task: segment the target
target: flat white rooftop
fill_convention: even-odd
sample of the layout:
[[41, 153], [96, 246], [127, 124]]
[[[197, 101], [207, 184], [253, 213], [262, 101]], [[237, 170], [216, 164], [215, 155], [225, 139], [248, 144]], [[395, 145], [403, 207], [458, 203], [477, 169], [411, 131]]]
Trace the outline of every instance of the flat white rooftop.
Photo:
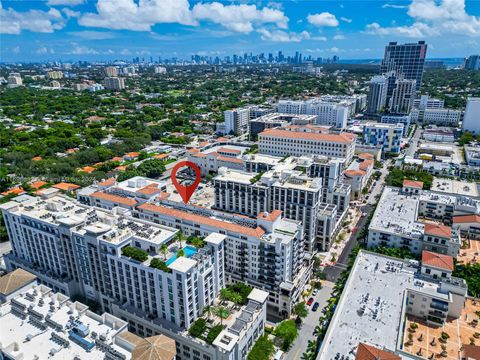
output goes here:
[[344, 356], [346, 360], [355, 358], [355, 353], [359, 342], [394, 351], [397, 349], [397, 341], [402, 341], [403, 337], [399, 337], [399, 333], [403, 331], [401, 324], [405, 315], [403, 307], [405, 300], [406, 290], [418, 291], [431, 294], [438, 297], [447, 296], [438, 292], [439, 284], [419, 280], [414, 276], [419, 266], [401, 260], [365, 251], [361, 251], [358, 255], [347, 282], [324, 340], [317, 359], [322, 360], [332, 360]]
[[479, 197], [480, 195], [477, 183], [460, 181], [452, 179], [438, 178], [434, 178], [431, 190], [435, 191], [442, 192], [449, 194], [461, 195], [473, 197]]

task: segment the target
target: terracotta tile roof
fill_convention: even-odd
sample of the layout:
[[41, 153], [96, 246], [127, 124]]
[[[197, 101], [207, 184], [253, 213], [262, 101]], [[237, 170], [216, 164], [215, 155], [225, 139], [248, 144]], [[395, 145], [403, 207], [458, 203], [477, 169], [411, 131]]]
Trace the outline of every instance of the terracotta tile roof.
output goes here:
[[32, 158], [32, 161], [38, 161], [42, 160], [42, 157], [40, 156], [36, 156]]
[[116, 183], [116, 179], [114, 177], [110, 177], [112, 178], [109, 178], [103, 181], [98, 183], [99, 186], [111, 186], [115, 184]]
[[269, 213], [267, 212], [260, 212], [257, 217], [259, 219], [270, 221], [273, 221], [280, 217], [282, 213], [282, 211], [278, 210], [273, 210], [273, 211]]
[[406, 187], [411, 187], [421, 189], [423, 189], [423, 182], [419, 181], [415, 181], [406, 179], [403, 182], [403, 186]]
[[91, 197], [116, 203], [117, 203], [129, 206], [133, 206], [137, 204], [137, 203], [134, 199], [122, 197], [117, 195], [110, 194], [98, 191], [91, 194]]
[[76, 152], [77, 150], [73, 148], [69, 148], [71, 149], [67, 149], [66, 152], [66, 153], [71, 154]]
[[465, 344], [464, 346], [463, 344], [463, 354], [464, 354], [463, 358], [465, 358], [467, 360], [480, 360], [480, 346], [473, 345], [469, 345]]
[[114, 158], [110, 159], [110, 161], [115, 162], [122, 162], [123, 160], [123, 158], [121, 157], [116, 156], [118, 157], [112, 157]]
[[124, 155], [124, 159], [125, 157], [134, 158], [138, 157], [141, 154], [138, 152], [130, 152]]
[[106, 119], [105, 117], [95, 116], [91, 116], [85, 119], [87, 121], [101, 121]]
[[218, 142], [222, 142], [227, 141], [230, 139], [223, 137], [218, 138], [215, 140]]
[[17, 290], [37, 279], [37, 276], [18, 267], [17, 269], [1, 277], [0, 278], [0, 294], [4, 295], [8, 295]]
[[324, 141], [342, 143], [350, 143], [354, 142], [355, 136], [349, 133], [331, 134], [308, 132], [291, 131], [281, 130], [273, 128], [265, 130], [258, 135], [264, 137], [288, 138], [293, 139], [299, 139], [315, 141]]
[[38, 181], [31, 182], [29, 185], [30, 187], [34, 189], [38, 189], [45, 185], [47, 185], [47, 182], [38, 180]]
[[161, 214], [176, 218], [190, 221], [190, 222], [202, 224], [216, 228], [238, 233], [259, 238], [266, 233], [262, 228], [258, 227], [254, 229], [229, 222], [204, 216], [184, 211], [151, 204], [146, 203], [136, 207], [139, 209]]
[[138, 190], [137, 192], [141, 194], [147, 195], [151, 195], [156, 194], [161, 192], [161, 190], [156, 187], [156, 184], [151, 184], [149, 185], [144, 187]]
[[169, 155], [167, 154], [156, 154], [158, 155], [154, 155], [153, 158], [158, 159], [165, 159], [169, 157]]
[[345, 170], [344, 173], [345, 175], [350, 177], [357, 176], [362, 176], [366, 175], [366, 172], [362, 170], [355, 170], [351, 169], [349, 170]]
[[166, 192], [161, 192], [157, 197], [157, 199], [161, 200], [166, 199], [170, 197], [170, 194]]
[[126, 165], [119, 165], [121, 166], [117, 166], [116, 168], [113, 169], [119, 171], [124, 171], [128, 168], [127, 167]]
[[239, 150], [235, 149], [231, 149], [223, 147], [219, 149], [218, 148], [217, 152], [223, 152], [228, 153], [239, 154], [242, 152]]
[[242, 164], [245, 162], [242, 159], [226, 157], [224, 156], [218, 156], [217, 159], [219, 161], [229, 162], [234, 163]]
[[452, 230], [451, 227], [444, 225], [438, 224], [426, 223], [424, 229], [425, 234], [430, 235], [446, 238], [451, 238], [452, 234]]
[[209, 144], [209, 142], [208, 141], [204, 141], [198, 144], [199, 147], [203, 147]]
[[374, 155], [369, 153], [360, 153], [362, 154], [358, 154], [358, 158], [364, 160], [370, 159], [374, 159]]
[[461, 215], [453, 216], [453, 223], [480, 223], [480, 215], [474, 214], [470, 214], [472, 215]]
[[366, 159], [368, 160], [365, 160], [359, 164], [359, 168], [363, 170], [365, 170], [371, 167], [372, 165], [373, 167], [373, 160]]
[[202, 153], [194, 153], [192, 154], [191, 155], [191, 156], [196, 157], [202, 158], [206, 158], [207, 156], [206, 154]]
[[193, 148], [186, 151], [189, 153], [199, 153], [200, 151], [199, 149]]
[[438, 268], [447, 270], [452, 271], [454, 270], [454, 264], [452, 256], [442, 254], [431, 252], [424, 250], [422, 253], [422, 264]]
[[76, 190], [80, 188], [80, 186], [75, 184], [67, 183], [64, 182], [53, 185], [52, 187], [59, 189], [59, 190], [68, 191]]
[[91, 173], [96, 170], [95, 169], [95, 168], [90, 166], [86, 166], [84, 167], [79, 169], [79, 171], [87, 173]]
[[391, 352], [379, 349], [373, 346], [368, 345], [363, 343], [359, 343], [357, 350], [355, 359], [358, 360], [401, 360], [401, 357]]
[[1, 195], [7, 196], [8, 195], [19, 195], [23, 193], [24, 193], [24, 189], [22, 187], [18, 186], [14, 188], [12, 188], [6, 191], [1, 193]]

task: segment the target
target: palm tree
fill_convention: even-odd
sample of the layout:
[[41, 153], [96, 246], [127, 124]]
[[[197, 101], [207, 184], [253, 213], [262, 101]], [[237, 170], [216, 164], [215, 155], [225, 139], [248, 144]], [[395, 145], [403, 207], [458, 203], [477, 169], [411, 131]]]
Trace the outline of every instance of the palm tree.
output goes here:
[[181, 249], [182, 247], [182, 243], [185, 237], [184, 236], [181, 230], [179, 230], [176, 234], [176, 240], [179, 244], [179, 248]]
[[168, 251], [168, 246], [166, 244], [162, 244], [160, 248], [160, 252], [164, 255], [164, 260], [166, 260], [166, 256]]
[[212, 313], [212, 309], [213, 310], [211, 305], [208, 305], [204, 307], [204, 313], [208, 314], [207, 315], [207, 318], [209, 321]]
[[228, 317], [230, 314], [227, 308], [222, 306], [220, 306], [216, 308], [215, 312], [217, 316], [221, 319], [221, 325], [223, 325], [223, 320], [228, 318]]

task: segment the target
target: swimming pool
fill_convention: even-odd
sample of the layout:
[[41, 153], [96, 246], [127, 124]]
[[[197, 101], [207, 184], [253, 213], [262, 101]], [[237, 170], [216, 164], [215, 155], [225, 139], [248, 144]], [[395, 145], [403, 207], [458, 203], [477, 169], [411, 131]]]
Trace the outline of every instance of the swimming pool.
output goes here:
[[[194, 255], [197, 251], [198, 250], [194, 247], [190, 246], [187, 246], [183, 248], [184, 254], [185, 252], [185, 257], [189, 258]], [[175, 254], [165, 262], [166, 265], [170, 265], [172, 263], [177, 259], [177, 255]]]

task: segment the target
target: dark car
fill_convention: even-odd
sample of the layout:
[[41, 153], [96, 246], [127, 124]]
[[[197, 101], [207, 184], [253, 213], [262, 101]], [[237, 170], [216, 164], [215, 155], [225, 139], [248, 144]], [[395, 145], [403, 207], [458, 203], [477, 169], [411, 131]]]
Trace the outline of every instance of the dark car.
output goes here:
[[312, 312], [313, 310], [314, 312], [318, 309], [319, 305], [319, 303], [317, 302], [315, 302], [312, 308]]
[[312, 304], [314, 300], [314, 298], [312, 297], [310, 297], [307, 302], [308, 307], [309, 306], [312, 305]]

